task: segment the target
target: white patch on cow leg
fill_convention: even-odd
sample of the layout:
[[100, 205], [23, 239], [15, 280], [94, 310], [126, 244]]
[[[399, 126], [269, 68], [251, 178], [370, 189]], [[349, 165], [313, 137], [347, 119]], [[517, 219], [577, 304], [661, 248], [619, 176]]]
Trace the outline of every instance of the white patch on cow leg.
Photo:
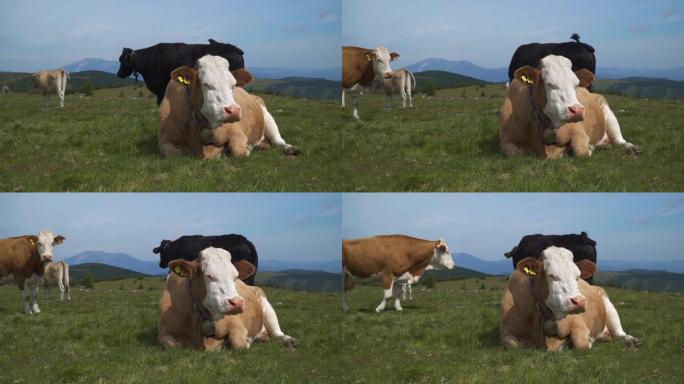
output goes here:
[[394, 283], [394, 277], [389, 288], [388, 289], [384, 289], [384, 294], [383, 299], [380, 304], [376, 307], [376, 313], [380, 313], [381, 312], [385, 309], [387, 300], [393, 297], [394, 293], [393, 291]]
[[280, 338], [286, 346], [290, 347], [294, 347], [300, 343], [294, 338], [285, 334], [280, 328], [277, 316], [273, 308], [264, 295], [260, 298], [262, 306], [264, 315], [264, 325], [268, 331], [269, 335], [272, 337]]
[[404, 286], [400, 284], [394, 284], [393, 289], [393, 293], [395, 310], [400, 311], [404, 310], [401, 306], [400, 301], [400, 297]]
[[65, 288], [63, 284], [60, 279], [59, 283], [58, 281], [58, 285], [60, 292], [60, 301], [64, 301], [64, 292]]
[[342, 90], [341, 101], [341, 105], [343, 108], [346, 107], [345, 100], [345, 96], [346, 96], [344, 87]]
[[605, 116], [607, 128], [606, 127], [606, 132], [612, 143], [614, 144], [623, 146], [626, 152], [633, 156], [639, 155], [640, 151], [639, 147], [633, 144], [628, 142], [624, 139], [622, 135], [620, 126], [616, 117], [613, 112], [607, 104], [603, 104], [602, 107]]
[[41, 312], [38, 306], [37, 300], [38, 292], [39, 287], [38, 286], [37, 282], [34, 282], [31, 287], [31, 294], [32, 304], [31, 308], [33, 313], [36, 314]]
[[354, 86], [349, 89], [351, 96], [352, 101], [353, 117], [357, 119], [360, 119], [358, 113], [358, 97], [362, 95], [365, 89], [365, 87], [364, 87], [359, 84], [355, 84]]
[[607, 295], [603, 294], [603, 302], [605, 307], [607, 320], [607, 326], [610, 331], [614, 337], [624, 340], [627, 345], [631, 347], [636, 347], [640, 345], [640, 340], [632, 336], [625, 333], [622, 327], [617, 310], [609, 299]]
[[407, 288], [409, 293], [409, 300], [413, 300], [412, 293], [412, 284], [410, 282], [407, 284]]
[[268, 111], [265, 106], [261, 106], [264, 115], [265, 131], [265, 135], [273, 145], [280, 147], [286, 155], [295, 155], [299, 152], [298, 148], [285, 142], [285, 140], [281, 136], [277, 125], [273, 117]]

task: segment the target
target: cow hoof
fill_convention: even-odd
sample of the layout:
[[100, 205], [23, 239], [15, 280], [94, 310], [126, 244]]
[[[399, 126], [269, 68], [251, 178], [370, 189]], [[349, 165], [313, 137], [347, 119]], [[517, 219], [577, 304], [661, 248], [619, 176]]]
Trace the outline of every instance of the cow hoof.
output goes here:
[[302, 152], [301, 151], [298, 147], [291, 145], [286, 145], [283, 149], [283, 153], [288, 156], [296, 156], [300, 154]]
[[641, 152], [641, 151], [639, 147], [635, 145], [630, 143], [627, 143], [624, 145], [626, 153], [633, 158], [637, 158]]
[[377, 313], [381, 313], [384, 309], [385, 308], [381, 308], [379, 307], [375, 309], [376, 314]]
[[627, 347], [632, 348], [636, 348], [640, 346], [641, 345], [641, 341], [638, 339], [629, 335], [626, 335], [624, 338], [625, 343]]
[[291, 349], [296, 347], [300, 345], [300, 341], [292, 337], [286, 335], [286, 336], [283, 337], [283, 343], [287, 348]]

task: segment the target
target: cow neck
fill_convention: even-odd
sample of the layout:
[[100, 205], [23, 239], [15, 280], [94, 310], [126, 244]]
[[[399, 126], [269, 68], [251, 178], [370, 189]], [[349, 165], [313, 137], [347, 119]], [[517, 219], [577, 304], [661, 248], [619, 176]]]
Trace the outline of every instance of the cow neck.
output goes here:
[[134, 61], [135, 50], [132, 50], [130, 56], [130, 60], [131, 68], [133, 69], [133, 73], [132, 74], [135, 80], [135, 84], [137, 85], [139, 76], [138, 72], [135, 68]]
[[[554, 133], [554, 128], [550, 119], [542, 110], [537, 107], [534, 101], [533, 92], [533, 88], [531, 85], [528, 89], [528, 97], [533, 110], [534, 115], [537, 123], [539, 127], [539, 133], [540, 139], [543, 145], [553, 145], [555, 142], [555, 134], [551, 135], [547, 134], [546, 136], [545, 133], [549, 132]], [[554, 140], [545, 140], [545, 137], [548, 135], [554, 137]]]
[[202, 305], [200, 301], [196, 300], [193, 294], [192, 289], [192, 279], [188, 277], [189, 296], [190, 296], [193, 307], [198, 315], [202, 321], [208, 320], [212, 319], [211, 318], [210, 314], [207, 308]]
[[211, 130], [211, 126], [208, 119], [203, 115], [201, 111], [195, 108], [192, 102], [192, 91], [191, 87], [186, 87], [186, 91], [189, 105], [195, 123], [199, 126], [200, 130]]
[[544, 330], [544, 324], [548, 321], [556, 321], [551, 311], [543, 302], [539, 297], [535, 288], [535, 278], [530, 278], [530, 286], [534, 300], [535, 307], [537, 312], [541, 315], [543, 320], [541, 323], [541, 329], [542, 333], [546, 336], [556, 336], [554, 335], [547, 335]]

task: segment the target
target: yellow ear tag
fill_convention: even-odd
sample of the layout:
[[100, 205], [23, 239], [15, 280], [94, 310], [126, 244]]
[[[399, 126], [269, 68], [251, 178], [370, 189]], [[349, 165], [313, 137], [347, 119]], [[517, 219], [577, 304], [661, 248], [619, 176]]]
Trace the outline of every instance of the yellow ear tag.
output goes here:
[[33, 239], [29, 238], [28, 241], [29, 239], [30, 244], [35, 246], [35, 241]]
[[176, 274], [177, 274], [182, 277], [186, 277], [187, 275], [184, 270], [183, 270], [178, 266], [176, 266], [174, 270]]
[[536, 276], [536, 272], [535, 272], [527, 267], [524, 267], [524, 272], [529, 275], [532, 276]]
[[189, 80], [188, 80], [184, 77], [181, 75], [180, 74], [177, 78], [177, 79], [180, 83], [185, 85], [189, 85], [191, 84]]

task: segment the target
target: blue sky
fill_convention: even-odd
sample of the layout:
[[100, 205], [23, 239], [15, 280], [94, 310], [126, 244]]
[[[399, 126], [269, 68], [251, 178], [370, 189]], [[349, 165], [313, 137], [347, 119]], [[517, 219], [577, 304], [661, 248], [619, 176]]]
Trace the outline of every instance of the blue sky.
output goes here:
[[480, 0], [476, 1], [456, 0], [380, 0], [374, 1], [344, 0], [342, 5], [343, 31], [343, 44], [370, 47], [382, 45], [401, 54], [398, 66], [406, 66], [426, 58], [442, 58], [454, 60], [468, 60], [482, 66], [494, 68], [507, 67], [514, 51], [521, 44], [533, 42], [567, 42], [572, 33], [578, 33], [584, 41], [596, 47], [598, 67], [667, 68], [684, 67], [684, 2], [680, 0], [606, 0], [598, 1], [576, 0], [569, 1], [549, 0], [505, 1], [501, 0]]
[[92, 0], [1, 0], [0, 8], [0, 70], [29, 71], [63, 66], [84, 58], [100, 58], [117, 61], [123, 47], [142, 48], [162, 42], [206, 43], [208, 38], [234, 43], [246, 52], [246, 67], [327, 68], [340, 67], [341, 0], [299, 0], [291, 1], [269, 0], [198, 0], [190, 1], [122, 0], [114, 1]]
[[439, 193], [401, 194], [355, 194], [343, 194], [342, 203], [343, 217], [342, 238], [353, 238], [385, 234], [400, 233], [428, 239], [444, 238], [453, 252], [465, 252], [486, 260], [504, 260], [503, 254], [517, 244], [522, 236], [535, 233], [556, 234], [587, 232], [598, 243], [597, 250], [600, 258], [626, 260], [684, 260], [681, 243], [684, 236], [684, 194], [643, 194], [631, 193], [589, 194], [527, 193], [505, 194], [498, 193], [454, 194]]
[[214, 194], [194, 193], [190, 194], [170, 193], [77, 194], [59, 193], [37, 194], [0, 194], [0, 238], [36, 233], [45, 227], [68, 238], [63, 244], [55, 248], [55, 258], [62, 259], [86, 250], [127, 253], [143, 260], [156, 261], [159, 257], [150, 251], [164, 239], [175, 239], [181, 235], [202, 234], [209, 235], [233, 233], [243, 234], [255, 244], [262, 260], [271, 259], [295, 261], [326, 261], [340, 259], [340, 227], [341, 219], [339, 194], [234, 193]]

